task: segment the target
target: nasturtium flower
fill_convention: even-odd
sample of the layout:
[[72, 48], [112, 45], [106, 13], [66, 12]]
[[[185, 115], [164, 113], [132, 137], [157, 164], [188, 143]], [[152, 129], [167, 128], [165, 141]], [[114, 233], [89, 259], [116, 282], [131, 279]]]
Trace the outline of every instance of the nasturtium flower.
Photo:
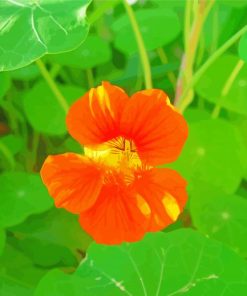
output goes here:
[[172, 162], [177, 159], [188, 135], [187, 125], [182, 115], [171, 105], [168, 97], [163, 91], [155, 89], [140, 91], [129, 98], [122, 89], [107, 82], [103, 82], [101, 86], [93, 88], [71, 106], [66, 118], [68, 130], [72, 137], [84, 146], [84, 155], [69, 153], [48, 156], [43, 165], [41, 172], [42, 179], [50, 194], [54, 198], [56, 206], [64, 208], [72, 213], [79, 214], [79, 221], [83, 229], [93, 237], [96, 242], [106, 244], [118, 244], [122, 242], [133, 242], [141, 239], [146, 232], [159, 231], [175, 221], [183, 209], [187, 199], [186, 188], [186, 181], [174, 170], [167, 168], [156, 168], [155, 166]]

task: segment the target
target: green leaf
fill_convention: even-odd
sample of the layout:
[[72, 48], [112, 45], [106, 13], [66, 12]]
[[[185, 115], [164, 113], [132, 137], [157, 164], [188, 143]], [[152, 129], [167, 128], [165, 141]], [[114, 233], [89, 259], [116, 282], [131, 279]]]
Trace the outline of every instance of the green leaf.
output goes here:
[[21, 295], [29, 296], [33, 295], [33, 291], [39, 280], [44, 275], [46, 271], [41, 269], [36, 268], [28, 258], [14, 248], [6, 244], [4, 252], [0, 258], [0, 295], [7, 296], [23, 296]]
[[244, 165], [242, 161], [245, 151], [241, 137], [235, 127], [226, 121], [220, 119], [210, 120], [212, 119], [191, 123], [189, 127], [189, 137], [178, 160], [174, 164], [170, 165], [177, 170], [186, 178], [188, 182], [193, 184], [193, 179], [195, 178], [207, 182], [220, 188], [227, 193], [233, 193], [237, 189], [244, 174]]
[[6, 93], [10, 87], [11, 83], [10, 77], [8, 73], [4, 73], [0, 72], [0, 102], [1, 100], [1, 99]]
[[244, 65], [239, 72], [230, 89], [228, 93], [223, 97], [222, 94], [223, 89], [226, 82], [235, 67], [239, 61], [239, 58], [236, 56], [227, 54], [220, 57], [210, 66], [202, 76], [196, 86], [196, 90], [199, 95], [211, 102], [216, 104], [218, 103], [229, 110], [243, 114], [247, 115], [247, 101], [246, 99], [247, 95], [247, 65]]
[[91, 242], [91, 238], [83, 231], [78, 222], [78, 217], [69, 213], [62, 209], [54, 209], [42, 214], [29, 217], [25, 222], [8, 229], [15, 234], [11, 242], [15, 247], [19, 249], [32, 260], [35, 264], [43, 267], [58, 266], [76, 266], [84, 255], [87, 248]]
[[246, 63], [247, 61], [247, 33], [246, 33], [241, 37], [238, 48], [239, 57], [245, 61]]
[[22, 172], [6, 172], [0, 175], [0, 198], [1, 202], [0, 221], [0, 227], [4, 227], [11, 226], [17, 224], [21, 222], [31, 214], [43, 212], [51, 207], [53, 202], [52, 198], [48, 194], [46, 189], [38, 175], [29, 174]]
[[[51, 90], [45, 82], [38, 82], [32, 89], [25, 94], [23, 98], [24, 110], [26, 114], [27, 118], [31, 125], [36, 131], [47, 134], [52, 135], [64, 135], [66, 132], [65, 115], [66, 115], [64, 110], [59, 103]], [[64, 96], [69, 105], [84, 94], [85, 90], [74, 86], [66, 85], [58, 85], [61, 92]]]
[[11, 134], [1, 137], [0, 138], [0, 142], [7, 147], [10, 152], [14, 155], [16, 154], [22, 149], [23, 145], [23, 139], [18, 136]]
[[9, 73], [12, 78], [12, 79], [19, 80], [28, 81], [36, 78], [40, 76], [40, 71], [38, 67], [34, 62], [33, 64], [31, 64], [22, 68], [17, 69], [9, 72]]
[[[147, 50], [153, 50], [164, 45], [166, 45], [173, 41], [177, 37], [181, 30], [180, 20], [177, 15], [173, 10], [159, 8], [161, 9], [150, 9], [146, 10], [144, 9], [134, 12]], [[129, 55], [138, 52], [138, 49], [135, 37], [131, 26], [130, 21], [127, 15], [124, 15], [120, 17], [113, 23], [112, 28], [115, 34], [114, 45], [120, 50]]]
[[77, 47], [85, 38], [88, 32], [88, 25], [86, 21], [86, 9], [91, 0], [83, 0], [79, 1], [75, 0], [68, 1], [64, 0], [58, 1], [28, 1], [14, 0], [16, 1], [1, 0], [0, 5], [1, 16], [0, 23], [1, 34], [0, 37], [0, 70], [3, 71], [11, 70], [25, 66], [37, 59], [48, 53], [52, 54], [71, 50]]
[[5, 231], [2, 229], [0, 229], [0, 254], [1, 256], [5, 243]]
[[208, 235], [209, 237], [217, 239], [231, 246], [236, 251], [243, 255], [245, 258], [247, 255], [247, 218], [246, 214], [247, 210], [247, 200], [240, 196], [236, 195], [228, 195], [214, 187], [200, 182], [191, 192], [190, 197], [190, 210], [194, 225], [202, 232]]
[[[177, 295], [205, 295], [205, 291], [210, 295], [221, 295], [228, 296], [243, 295], [247, 288], [247, 265], [245, 261], [221, 243], [211, 240], [192, 230], [182, 229], [167, 233], [159, 233], [149, 234], [140, 242], [129, 244], [123, 244], [119, 246], [108, 246], [93, 244], [89, 247], [88, 255], [74, 275], [66, 275], [58, 271], [53, 271], [47, 274], [40, 282], [34, 296], [46, 296], [71, 295], [69, 291], [73, 289], [74, 295], [94, 296], [125, 295], [133, 296], [162, 295], [170, 296]], [[81, 282], [77, 279], [81, 276]]]
[[96, 35], [89, 35], [83, 44], [75, 50], [70, 52], [56, 55], [53, 55], [49, 57], [53, 62], [66, 66], [70, 66], [75, 68], [84, 69], [88, 69], [107, 62], [111, 59], [111, 51], [108, 43], [101, 38]]

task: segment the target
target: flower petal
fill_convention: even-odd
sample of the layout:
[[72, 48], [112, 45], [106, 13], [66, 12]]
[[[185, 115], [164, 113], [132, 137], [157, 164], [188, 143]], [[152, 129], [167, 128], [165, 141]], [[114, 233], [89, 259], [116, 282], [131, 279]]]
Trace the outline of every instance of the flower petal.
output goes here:
[[90, 146], [100, 144], [114, 138], [119, 136], [119, 124], [122, 111], [129, 98], [122, 89], [107, 82], [103, 82], [102, 85], [92, 89], [88, 92], [80, 99], [73, 104], [69, 110], [66, 120], [69, 133], [81, 144]]
[[48, 156], [43, 165], [40, 174], [45, 185], [46, 185], [50, 195], [55, 199], [55, 205], [58, 207], [62, 207], [73, 213], [79, 213], [88, 209], [93, 206], [96, 201], [102, 186], [103, 179], [102, 176], [103, 174], [100, 168], [97, 167], [96, 164], [86, 157], [72, 153], [64, 153], [66, 154], [58, 155]]
[[143, 237], [148, 222], [143, 214], [136, 205], [136, 196], [134, 192], [127, 189], [127, 187], [120, 186], [117, 184], [108, 184], [103, 186], [98, 199], [94, 206], [86, 212], [81, 213], [79, 221], [83, 229], [89, 233], [94, 239], [98, 243], [110, 245], [115, 244], [119, 244], [123, 242], [133, 242], [139, 240]]
[[146, 217], [149, 219], [150, 223], [147, 231], [157, 231], [162, 229], [174, 222], [182, 211], [185, 204], [187, 200], [186, 185], [186, 181], [175, 171], [170, 169], [158, 169], [154, 168], [148, 171], [142, 171], [136, 172], [135, 180], [133, 186], [138, 193], [146, 203], [152, 213]]
[[179, 155], [186, 139], [188, 134], [188, 130], [186, 122], [181, 114], [178, 113], [170, 103], [166, 94], [160, 90], [153, 89], [153, 90], [140, 91], [133, 95], [125, 107], [121, 120], [121, 128], [123, 136], [134, 141], [139, 155], [142, 160], [151, 165], [155, 165], [162, 164], [174, 161]]

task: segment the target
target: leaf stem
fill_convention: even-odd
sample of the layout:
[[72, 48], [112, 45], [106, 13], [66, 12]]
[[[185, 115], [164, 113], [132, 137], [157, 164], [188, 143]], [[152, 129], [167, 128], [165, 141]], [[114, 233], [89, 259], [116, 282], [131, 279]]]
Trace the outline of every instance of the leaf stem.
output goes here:
[[151, 71], [150, 65], [147, 52], [145, 46], [139, 27], [132, 8], [128, 3], [127, 0], [123, 0], [124, 5], [130, 21], [135, 37], [138, 47], [140, 57], [144, 74], [145, 83], [146, 89], [150, 89], [152, 88], [152, 84]]
[[225, 97], [228, 93], [232, 86], [237, 76], [244, 65], [245, 63], [244, 61], [240, 59], [235, 66], [230, 75], [226, 81], [222, 90], [220, 98], [214, 108], [212, 114], [212, 118], [216, 118], [218, 117], [222, 106], [222, 102], [224, 101]]
[[247, 32], [247, 25], [246, 25], [235, 34], [227, 41], [217, 50], [211, 55], [208, 59], [193, 76], [193, 77], [188, 84], [180, 98], [180, 102], [178, 105], [179, 111], [183, 112], [191, 102], [191, 100], [186, 99], [187, 94], [188, 94], [193, 86], [195, 86], [198, 81], [205, 72], [215, 61], [218, 57], [222, 54], [231, 46], [246, 32]]
[[37, 60], [36, 63], [43, 77], [46, 81], [58, 102], [64, 111], [67, 112], [69, 108], [68, 104], [64, 97], [58, 88], [55, 82], [51, 76], [49, 72], [46, 68], [44, 63], [40, 60]]

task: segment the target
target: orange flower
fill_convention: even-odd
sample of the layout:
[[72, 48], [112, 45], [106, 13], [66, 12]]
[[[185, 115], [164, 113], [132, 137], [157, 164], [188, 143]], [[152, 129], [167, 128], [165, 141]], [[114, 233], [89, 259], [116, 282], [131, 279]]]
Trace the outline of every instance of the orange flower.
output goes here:
[[137, 92], [130, 99], [122, 89], [107, 82], [103, 82], [101, 86], [92, 89], [72, 105], [68, 113], [66, 121], [69, 132], [80, 144], [84, 145], [85, 156], [72, 153], [49, 156], [45, 161], [41, 170], [41, 176], [50, 194], [55, 200], [55, 206], [64, 208], [73, 213], [80, 215], [80, 224], [98, 243], [115, 244], [140, 240], [146, 232], [160, 230], [176, 220], [183, 209], [187, 199], [186, 189], [186, 182], [176, 171], [166, 168], [155, 168], [155, 166], [176, 160], [187, 137], [188, 132], [187, 125], [183, 117], [171, 105], [167, 96], [163, 91], [155, 89]]

